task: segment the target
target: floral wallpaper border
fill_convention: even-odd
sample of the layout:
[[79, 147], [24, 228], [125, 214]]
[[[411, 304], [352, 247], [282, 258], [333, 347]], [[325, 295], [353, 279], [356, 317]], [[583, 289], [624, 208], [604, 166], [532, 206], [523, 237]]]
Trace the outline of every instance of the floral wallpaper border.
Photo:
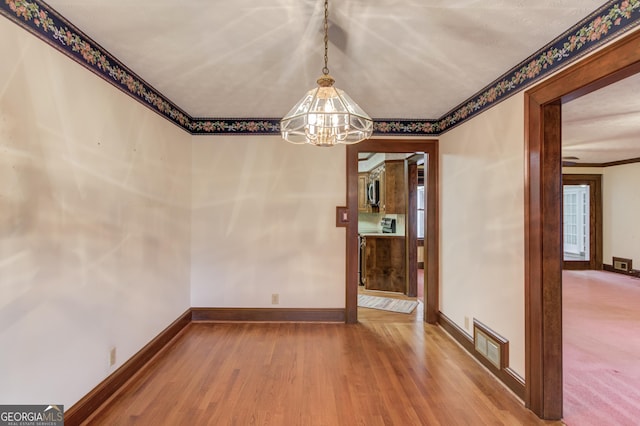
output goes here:
[[[610, 0], [583, 20], [464, 102], [438, 119], [374, 119], [374, 135], [436, 136], [460, 124], [495, 104], [524, 89], [551, 72], [565, 66], [617, 36], [640, 25], [640, 0]], [[129, 69], [108, 52], [41, 0], [1, 0], [0, 13], [76, 61], [134, 98], [192, 134], [279, 134], [279, 118], [193, 118]]]
[[513, 68], [470, 98], [447, 113], [435, 123], [433, 131], [439, 134], [453, 127], [458, 125], [491, 106], [526, 88], [547, 75], [573, 62], [621, 34], [630, 30], [640, 24], [640, 0], [610, 0], [550, 43]]

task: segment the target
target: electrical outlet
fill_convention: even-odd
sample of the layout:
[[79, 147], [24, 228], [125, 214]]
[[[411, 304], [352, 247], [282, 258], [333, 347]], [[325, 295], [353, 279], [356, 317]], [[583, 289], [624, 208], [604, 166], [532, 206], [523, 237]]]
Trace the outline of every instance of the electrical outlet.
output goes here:
[[116, 347], [112, 347], [109, 352], [109, 367], [111, 367], [115, 365], [116, 363]]
[[470, 324], [469, 318], [470, 317], [466, 316], [464, 318], [464, 326], [466, 330], [469, 330]]
[[272, 298], [271, 301], [272, 305], [276, 305], [279, 304], [279, 294], [272, 294]]

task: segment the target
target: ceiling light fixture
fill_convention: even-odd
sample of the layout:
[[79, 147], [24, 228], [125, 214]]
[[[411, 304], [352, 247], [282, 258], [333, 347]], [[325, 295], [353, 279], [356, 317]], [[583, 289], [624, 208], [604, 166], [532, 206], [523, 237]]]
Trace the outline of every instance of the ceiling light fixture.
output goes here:
[[324, 1], [324, 66], [322, 70], [323, 74], [317, 81], [318, 87], [311, 90], [302, 98], [280, 122], [281, 135], [287, 141], [296, 144], [309, 144], [328, 147], [338, 144], [351, 144], [359, 142], [370, 137], [373, 131], [373, 121], [343, 90], [333, 87], [335, 80], [329, 75], [328, 62], [328, 0]]

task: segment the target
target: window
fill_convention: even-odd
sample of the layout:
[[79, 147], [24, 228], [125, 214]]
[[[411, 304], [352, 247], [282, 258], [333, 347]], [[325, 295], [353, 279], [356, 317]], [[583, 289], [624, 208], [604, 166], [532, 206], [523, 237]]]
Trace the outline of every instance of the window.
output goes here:
[[580, 261], [590, 260], [590, 216], [589, 211], [590, 203], [589, 196], [590, 194], [588, 185], [579, 184], [581, 185], [563, 185], [563, 234], [564, 260], [569, 261], [573, 260]]
[[424, 186], [417, 186], [417, 238], [422, 239], [424, 238], [424, 225], [425, 221], [424, 210], [425, 203], [424, 196], [425, 195]]

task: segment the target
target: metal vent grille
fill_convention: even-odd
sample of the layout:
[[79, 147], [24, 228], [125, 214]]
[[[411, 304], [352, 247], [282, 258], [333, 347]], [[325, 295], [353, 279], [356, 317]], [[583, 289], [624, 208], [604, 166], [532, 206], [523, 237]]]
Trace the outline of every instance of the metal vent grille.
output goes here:
[[613, 257], [613, 269], [617, 271], [628, 273], [632, 268], [632, 260], [630, 259], [615, 257]]

